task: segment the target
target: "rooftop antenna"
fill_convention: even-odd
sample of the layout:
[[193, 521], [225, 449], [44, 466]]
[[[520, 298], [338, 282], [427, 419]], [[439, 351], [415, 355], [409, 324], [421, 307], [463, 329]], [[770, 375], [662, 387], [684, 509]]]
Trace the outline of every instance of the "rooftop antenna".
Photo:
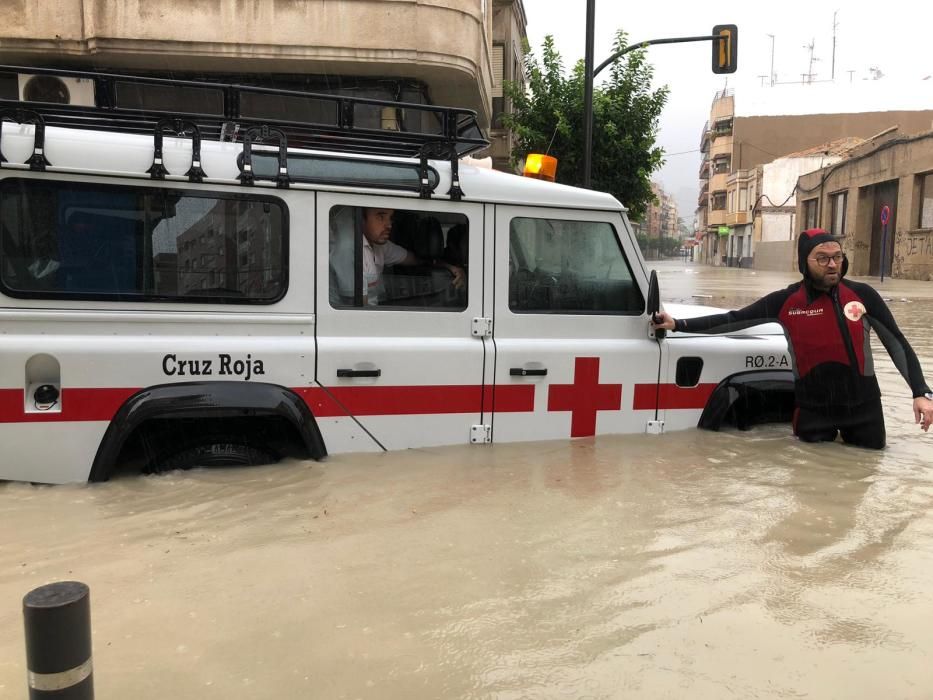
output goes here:
[[814, 56], [815, 39], [811, 39], [810, 44], [804, 45], [802, 47], [809, 50], [809, 62], [808, 73], [800, 75], [805, 76], [805, 82], [812, 83], [814, 74], [812, 70], [813, 63], [821, 60], [819, 58]]
[[833, 37], [832, 56], [831, 75], [831, 79], [834, 80], [835, 68], [836, 38], [836, 31], [838, 24], [836, 18], [840, 10], [835, 10], [833, 18]]
[[775, 34], [767, 34], [771, 39], [771, 58], [770, 79], [770, 83], [773, 88], [776, 81], [776, 77], [774, 71], [774, 64], [775, 42]]

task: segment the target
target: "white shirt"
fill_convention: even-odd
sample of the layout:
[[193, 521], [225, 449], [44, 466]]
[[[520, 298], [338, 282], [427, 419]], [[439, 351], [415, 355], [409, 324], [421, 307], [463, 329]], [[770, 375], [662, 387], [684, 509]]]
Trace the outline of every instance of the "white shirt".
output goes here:
[[[377, 305], [386, 297], [382, 278], [384, 269], [404, 261], [409, 253], [406, 249], [390, 241], [374, 246], [362, 235], [362, 292], [366, 305]], [[354, 280], [353, 245], [337, 246], [331, 256], [331, 269], [332, 283], [335, 278], [338, 294], [345, 300], [354, 298]]]

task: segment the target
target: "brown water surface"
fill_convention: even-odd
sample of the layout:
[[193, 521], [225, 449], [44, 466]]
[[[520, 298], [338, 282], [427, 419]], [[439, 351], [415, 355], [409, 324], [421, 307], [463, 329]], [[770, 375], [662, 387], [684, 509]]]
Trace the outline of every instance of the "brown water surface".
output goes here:
[[[784, 425], [760, 426], [747, 433], [686, 431], [676, 433], [333, 457], [324, 463], [292, 462], [268, 467], [122, 477], [101, 485], [52, 487], [0, 483], [0, 698], [27, 698], [21, 603], [28, 590], [54, 580], [78, 579], [91, 586], [96, 697], [143, 700], [171, 698], [381, 698], [933, 698], [933, 439], [912, 423], [909, 390], [877, 342], [876, 365], [885, 395], [889, 448], [877, 453], [834, 444], [801, 445]], [[790, 282], [790, 275], [661, 263], [663, 299], [733, 307]], [[886, 280], [880, 288], [929, 373], [933, 373], [933, 284]]]

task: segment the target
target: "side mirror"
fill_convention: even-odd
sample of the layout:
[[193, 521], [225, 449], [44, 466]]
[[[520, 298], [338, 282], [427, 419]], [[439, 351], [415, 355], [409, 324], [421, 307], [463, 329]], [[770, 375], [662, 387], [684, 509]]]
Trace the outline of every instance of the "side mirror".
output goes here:
[[[652, 270], [650, 275], [647, 299], [646, 304], [646, 312], [653, 321], [660, 308], [660, 296], [658, 279], [656, 270]], [[665, 337], [666, 333], [666, 329], [656, 329], [654, 332], [656, 338], [661, 339]]]

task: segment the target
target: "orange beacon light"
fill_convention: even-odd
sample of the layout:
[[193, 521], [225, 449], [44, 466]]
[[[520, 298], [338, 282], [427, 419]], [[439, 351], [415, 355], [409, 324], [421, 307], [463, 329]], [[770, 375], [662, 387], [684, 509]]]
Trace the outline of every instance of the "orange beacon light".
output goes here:
[[554, 182], [556, 178], [557, 159], [551, 156], [540, 154], [529, 154], [526, 158], [523, 174], [524, 176]]

